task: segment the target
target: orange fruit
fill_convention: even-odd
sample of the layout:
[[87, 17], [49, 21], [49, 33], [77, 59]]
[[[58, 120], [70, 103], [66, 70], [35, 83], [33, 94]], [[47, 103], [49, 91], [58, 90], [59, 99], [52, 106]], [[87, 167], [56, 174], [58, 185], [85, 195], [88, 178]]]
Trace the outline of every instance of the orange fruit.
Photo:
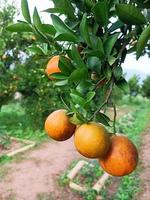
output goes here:
[[54, 73], [58, 73], [61, 72], [61, 71], [58, 66], [60, 57], [58, 54], [57, 56], [53, 56], [49, 61], [45, 70], [45, 73], [49, 76]]
[[69, 120], [69, 118], [66, 114], [66, 110], [60, 109], [62, 110], [59, 110], [55, 111], [48, 116], [45, 122], [45, 130], [48, 135], [55, 140], [60, 141], [64, 141], [70, 138], [73, 134], [76, 128], [76, 125], [72, 124]]
[[80, 152], [79, 153], [86, 157], [91, 158], [98, 158], [104, 156], [107, 152], [109, 148], [110, 143], [110, 139], [109, 135], [106, 130], [104, 126], [100, 124], [91, 122], [91, 123], [84, 124], [79, 127], [75, 132], [74, 141], [76, 149]]
[[114, 176], [122, 176], [130, 174], [136, 167], [138, 162], [138, 153], [136, 148], [134, 144], [125, 136], [117, 135], [119, 136], [113, 136], [111, 139], [111, 143], [110, 148], [108, 152], [105, 157], [99, 159], [101, 167], [108, 173]]

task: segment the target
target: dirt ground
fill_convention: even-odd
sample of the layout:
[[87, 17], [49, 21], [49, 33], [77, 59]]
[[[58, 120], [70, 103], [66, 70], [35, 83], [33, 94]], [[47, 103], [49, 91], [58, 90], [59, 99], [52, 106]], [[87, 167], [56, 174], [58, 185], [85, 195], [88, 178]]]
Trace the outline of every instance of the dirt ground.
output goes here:
[[138, 200], [150, 200], [150, 126], [144, 131], [143, 136], [143, 142], [141, 150], [141, 156], [140, 160], [142, 161], [142, 170], [140, 174], [140, 177], [142, 181], [141, 183], [141, 187], [140, 187], [142, 191], [140, 195], [138, 195]]
[[60, 175], [74, 159], [82, 158], [77, 152], [74, 147], [73, 142], [73, 138], [64, 142], [60, 142], [58, 143], [54, 141], [43, 144], [40, 148], [36, 149], [30, 151], [25, 153], [23, 160], [5, 165], [5, 170], [2, 170], [6, 173], [2, 177], [0, 181], [0, 200], [53, 200], [60, 199], [75, 200], [80, 199], [73, 196], [66, 196], [66, 191], [62, 192], [61, 189], [57, 190], [57, 181], [58, 175]]

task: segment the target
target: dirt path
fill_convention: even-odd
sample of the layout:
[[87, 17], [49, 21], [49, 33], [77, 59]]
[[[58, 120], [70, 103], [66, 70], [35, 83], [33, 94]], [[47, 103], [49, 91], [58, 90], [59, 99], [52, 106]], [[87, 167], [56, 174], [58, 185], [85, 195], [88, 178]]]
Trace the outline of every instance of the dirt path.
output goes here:
[[138, 196], [138, 200], [150, 200], [150, 125], [145, 131], [143, 137], [143, 142], [141, 150], [141, 156], [140, 160], [142, 161], [142, 169], [143, 169], [140, 175], [141, 181], [141, 187], [142, 191], [140, 195]]
[[65, 170], [70, 163], [75, 159], [82, 158], [77, 152], [74, 147], [72, 139], [64, 142], [59, 143], [55, 142], [50, 142], [42, 145], [39, 149], [35, 149], [25, 154], [25, 158], [21, 161], [16, 163], [12, 163], [5, 166], [5, 170], [3, 169], [7, 176], [4, 175], [0, 181], [0, 200], [57, 200], [61, 199], [61, 200], [65, 199], [70, 200], [79, 200], [79, 198], [72, 196], [68, 196], [72, 194], [69, 194], [66, 198], [65, 190], [63, 194], [60, 188], [57, 192], [56, 186], [57, 188], [57, 179], [61, 172]]

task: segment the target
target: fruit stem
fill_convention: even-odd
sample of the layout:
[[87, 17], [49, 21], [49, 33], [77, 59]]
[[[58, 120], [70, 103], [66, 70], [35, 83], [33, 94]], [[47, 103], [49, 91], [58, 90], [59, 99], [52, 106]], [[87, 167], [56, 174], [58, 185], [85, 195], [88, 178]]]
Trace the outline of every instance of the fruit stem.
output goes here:
[[116, 134], [116, 119], [117, 115], [116, 106], [117, 105], [113, 104], [114, 114], [113, 127], [114, 134]]

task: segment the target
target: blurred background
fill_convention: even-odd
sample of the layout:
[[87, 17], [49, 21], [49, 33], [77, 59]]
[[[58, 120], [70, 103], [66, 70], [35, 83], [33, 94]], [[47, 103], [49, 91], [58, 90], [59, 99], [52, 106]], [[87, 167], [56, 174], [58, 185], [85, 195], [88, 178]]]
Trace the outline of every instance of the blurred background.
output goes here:
[[[0, 0], [0, 200], [34, 200], [67, 199], [65, 200], [74, 199], [78, 200], [81, 199], [92, 200], [97, 198], [95, 192], [89, 190], [85, 194], [71, 191], [67, 184], [67, 170], [74, 166], [79, 159], [83, 159], [74, 149], [73, 145], [71, 144], [72, 140], [63, 144], [57, 144], [53, 141], [49, 141], [43, 130], [43, 126], [45, 119], [50, 112], [62, 107], [62, 103], [59, 96], [63, 96], [67, 103], [67, 98], [65, 94], [66, 87], [62, 89], [55, 86], [47, 77], [44, 71], [47, 60], [43, 59], [37, 60], [34, 55], [30, 53], [27, 47], [34, 43], [38, 43], [33, 35], [28, 33], [13, 33], [6, 31], [6, 27], [21, 18], [20, 9], [20, 0], [13, 1], [9, 0]], [[137, 62], [134, 54], [129, 54], [123, 65], [124, 74], [129, 84], [129, 91], [122, 92], [119, 88], [114, 88], [114, 96], [117, 107], [117, 130], [123, 133], [128, 132], [129, 137], [138, 145], [142, 145], [140, 137], [150, 119], [150, 57], [150, 49], [148, 54], [144, 54]], [[141, 180], [145, 179], [139, 175], [141, 168], [148, 170], [143, 163], [135, 173], [125, 178], [112, 178], [107, 182], [106, 186], [101, 192], [101, 196], [106, 200], [112, 199], [117, 200], [129, 200], [134, 199], [141, 200], [136, 196], [142, 190], [138, 189]], [[36, 142], [36, 146], [28, 152], [12, 158], [9, 157], [5, 154], [23, 145], [15, 141], [12, 142], [11, 137], [30, 140]], [[77, 182], [83, 180], [85, 184], [90, 187], [93, 182], [100, 176], [102, 172], [94, 161], [95, 166], [92, 170], [85, 168], [81, 173], [82, 177], [78, 177]], [[40, 12], [52, 5], [50, 1], [46, 0], [42, 2], [39, 0], [29, 0], [30, 9], [32, 14], [35, 4]], [[42, 18], [46, 23], [51, 23], [49, 14], [42, 13]], [[107, 111], [111, 118], [112, 115], [111, 108]], [[61, 153], [57, 157], [56, 155], [59, 149]], [[88, 176], [93, 172], [93, 176]], [[150, 162], [150, 157], [147, 161]]]

